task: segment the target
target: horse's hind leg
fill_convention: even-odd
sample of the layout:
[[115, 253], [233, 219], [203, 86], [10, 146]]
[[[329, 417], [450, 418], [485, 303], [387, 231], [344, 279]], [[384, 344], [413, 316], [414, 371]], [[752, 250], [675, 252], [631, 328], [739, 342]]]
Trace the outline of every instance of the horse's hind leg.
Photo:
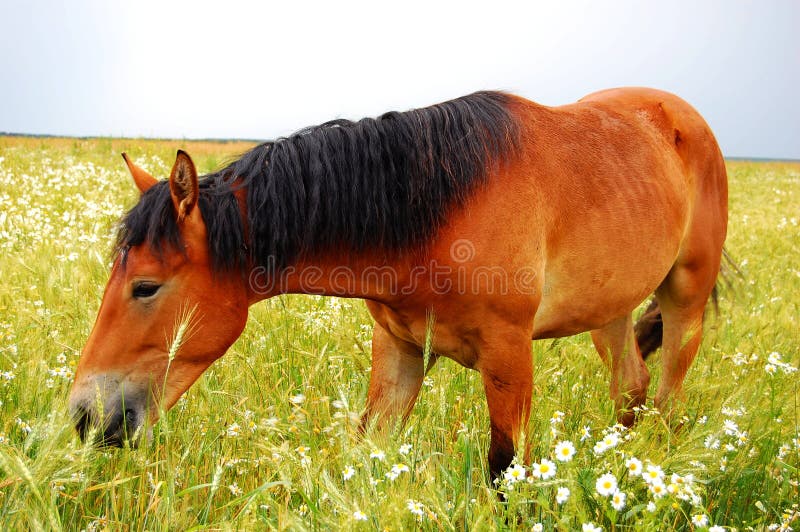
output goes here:
[[645, 403], [650, 378], [639, 349], [633, 329], [632, 316], [629, 314], [618, 319], [601, 329], [591, 331], [592, 340], [599, 354], [611, 371], [610, 396], [614, 401], [619, 422], [627, 426], [633, 425], [635, 417], [632, 408]]
[[656, 297], [661, 311], [663, 324], [662, 373], [655, 399], [655, 406], [668, 415], [672, 407], [670, 403], [680, 392], [684, 378], [697, 353], [702, 339], [703, 319], [707, 303], [715, 284], [719, 266], [719, 259], [715, 260], [678, 262], [672, 269], [665, 280], [656, 291]]

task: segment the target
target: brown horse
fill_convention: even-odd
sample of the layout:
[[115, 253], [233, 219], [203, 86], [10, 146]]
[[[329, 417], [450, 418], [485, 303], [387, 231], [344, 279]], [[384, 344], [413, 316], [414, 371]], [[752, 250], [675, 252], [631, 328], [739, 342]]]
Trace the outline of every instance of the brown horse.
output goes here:
[[[727, 223], [727, 178], [722, 156], [710, 128], [693, 108], [674, 95], [650, 89], [626, 88], [599, 92], [570, 105], [549, 108], [506, 93], [482, 92], [427, 108], [354, 122], [335, 121], [260, 145], [223, 170], [199, 180], [190, 156], [180, 150], [168, 181], [158, 181], [124, 157], [142, 197], [121, 223], [116, 256], [96, 322], [78, 365], [69, 401], [82, 437], [91, 426], [99, 428], [106, 443], [119, 444], [157, 418], [157, 407], [169, 409], [214, 360], [222, 356], [243, 330], [250, 305], [279, 293], [311, 293], [363, 298], [375, 320], [371, 373], [364, 420], [401, 418], [411, 412], [425, 373], [423, 347], [431, 331], [431, 362], [443, 355], [481, 373], [491, 418], [490, 471], [495, 476], [509, 465], [529, 416], [532, 388], [531, 339], [560, 337], [588, 331], [611, 372], [611, 392], [621, 423], [633, 423], [632, 407], [645, 402], [650, 378], [642, 357], [663, 344], [662, 376], [654, 405], [668, 410], [700, 345], [704, 311], [718, 276]], [[194, 308], [193, 334], [186, 337], [173, 358], [167, 353], [176, 318]], [[634, 329], [631, 312], [654, 292], [654, 325]]]

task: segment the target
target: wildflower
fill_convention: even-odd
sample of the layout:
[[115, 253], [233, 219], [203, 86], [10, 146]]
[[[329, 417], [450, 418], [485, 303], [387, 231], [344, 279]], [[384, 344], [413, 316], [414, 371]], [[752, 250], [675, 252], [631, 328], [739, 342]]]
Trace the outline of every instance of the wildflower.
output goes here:
[[404, 464], [396, 464], [384, 475], [390, 480], [394, 480], [399, 477], [401, 473], [405, 472], [409, 472], [409, 467]]
[[580, 441], [585, 441], [585, 440], [590, 438], [591, 436], [591, 430], [590, 426], [586, 425], [581, 430], [581, 434]]
[[626, 498], [627, 496], [625, 492], [621, 492], [617, 489], [612, 496], [611, 505], [614, 509], [618, 511], [622, 510], [625, 506], [626, 502]]
[[565, 416], [564, 412], [559, 411], [555, 411], [552, 415], [550, 422], [552, 424], [556, 424], [562, 422]]
[[607, 444], [602, 440], [596, 442], [593, 448], [594, 453], [598, 455], [603, 454], [608, 448]]
[[570, 461], [573, 457], [576, 451], [574, 445], [571, 441], [561, 441], [556, 444], [555, 449], [555, 458], [559, 461], [566, 462]]
[[708, 516], [704, 514], [696, 514], [691, 517], [692, 522], [695, 526], [703, 528], [707, 526], [709, 522]]
[[66, 354], [62, 352], [58, 354], [56, 358], [57, 363], [61, 364], [65, 364], [67, 359]]
[[584, 523], [582, 526], [582, 532], [602, 532], [602, 528], [593, 524], [594, 523], [588, 522], [590, 523]]
[[662, 498], [667, 495], [667, 490], [663, 480], [659, 479], [649, 483], [649, 488], [651, 492], [655, 498]]
[[234, 437], [238, 437], [240, 434], [241, 429], [238, 423], [234, 422], [226, 428], [226, 436], [229, 437], [233, 438]]
[[766, 364], [764, 368], [766, 372], [770, 375], [774, 375], [776, 373], [777, 369], [775, 365], [769, 363], [767, 364]]
[[235, 482], [228, 486], [228, 488], [232, 495], [237, 496], [241, 495], [244, 491], [238, 486], [239, 485]]
[[373, 449], [371, 453], [370, 452], [370, 457], [371, 459], [375, 459], [379, 461], [384, 461], [385, 457], [385, 453], [382, 451], [378, 449]]
[[410, 512], [414, 515], [421, 519], [424, 515], [424, 508], [422, 503], [409, 499], [407, 502], [407, 507]]
[[515, 464], [506, 469], [504, 475], [504, 479], [513, 484], [514, 483], [525, 479], [526, 473], [525, 468], [519, 464]]
[[649, 464], [646, 468], [645, 472], [643, 473], [643, 477], [646, 483], [651, 484], [655, 482], [660, 482], [663, 484], [664, 473], [662, 469], [657, 465]]
[[562, 504], [566, 502], [570, 495], [570, 490], [566, 487], [559, 487], [556, 494], [556, 501], [558, 504]]
[[404, 455], [408, 455], [412, 449], [412, 445], [410, 444], [402, 444], [399, 448], [398, 450], [399, 454]]
[[300, 393], [290, 397], [289, 401], [293, 404], [297, 406], [301, 405], [306, 399], [305, 395], [301, 393]]
[[610, 473], [606, 473], [597, 479], [596, 484], [596, 489], [597, 493], [603, 496], [607, 496], [612, 495], [616, 491], [617, 487], [617, 481], [615, 477]]
[[357, 521], [366, 521], [368, 516], [359, 510], [356, 510], [353, 514], [353, 518]]
[[708, 531], [711, 532], [723, 532], [725, 531], [724, 527], [718, 525], [714, 525], [710, 527], [709, 527]]
[[355, 472], [355, 470], [352, 466], [348, 465], [344, 469], [342, 473], [343, 479], [346, 481], [350, 479], [354, 476]]
[[542, 459], [540, 463], [534, 463], [532, 467], [532, 476], [539, 479], [546, 480], [555, 476], [557, 468], [555, 464], [551, 461], [546, 459]]
[[726, 419], [723, 424], [723, 429], [726, 435], [732, 436], [736, 436], [739, 431], [738, 425], [734, 421], [730, 419]]
[[625, 464], [627, 468], [629, 473], [633, 476], [638, 476], [642, 474], [643, 470], [642, 462], [635, 457], [631, 457], [631, 458], [627, 460]]
[[534, 524], [531, 529], [532, 532], [543, 532], [544, 528], [542, 524], [538, 522]]
[[649, 501], [646, 507], [647, 511], [651, 513], [655, 513], [656, 509], [656, 505], [653, 501]]

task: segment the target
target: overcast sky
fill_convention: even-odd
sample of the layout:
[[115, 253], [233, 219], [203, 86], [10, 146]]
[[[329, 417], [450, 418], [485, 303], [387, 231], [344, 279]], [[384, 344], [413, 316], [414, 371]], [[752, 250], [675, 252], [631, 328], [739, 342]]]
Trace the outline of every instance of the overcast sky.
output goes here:
[[434, 1], [364, 2], [325, 1], [314, 7], [310, 2], [172, 1], [0, 1], [0, 131], [43, 134], [269, 139], [336, 117], [355, 118], [426, 105], [482, 89], [504, 89], [549, 105], [565, 104], [593, 91], [614, 86], [643, 85], [670, 90], [692, 103], [711, 124], [726, 156], [800, 158], [800, 1], [557, 1], [506, 3], [498, 1], [439, 3]]

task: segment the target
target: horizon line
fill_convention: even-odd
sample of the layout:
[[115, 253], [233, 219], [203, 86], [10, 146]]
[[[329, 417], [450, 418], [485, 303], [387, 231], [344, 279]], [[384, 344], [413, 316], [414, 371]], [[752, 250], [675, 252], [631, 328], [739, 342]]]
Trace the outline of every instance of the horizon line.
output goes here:
[[[38, 138], [47, 139], [103, 140], [101, 139], [122, 140], [167, 141], [176, 141], [222, 143], [242, 142], [259, 144], [264, 142], [268, 142], [275, 139], [230, 138], [221, 138], [207, 137], [203, 138], [185, 137], [158, 137], [136, 136], [92, 135], [70, 135], [27, 133], [23, 133], [0, 131], [0, 137]], [[743, 156], [739, 155], [733, 156], [727, 156], [723, 154], [724, 160], [739, 161], [772, 162], [800, 163], [800, 157], [796, 158], [788, 157], [777, 157]]]

